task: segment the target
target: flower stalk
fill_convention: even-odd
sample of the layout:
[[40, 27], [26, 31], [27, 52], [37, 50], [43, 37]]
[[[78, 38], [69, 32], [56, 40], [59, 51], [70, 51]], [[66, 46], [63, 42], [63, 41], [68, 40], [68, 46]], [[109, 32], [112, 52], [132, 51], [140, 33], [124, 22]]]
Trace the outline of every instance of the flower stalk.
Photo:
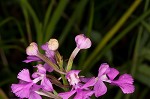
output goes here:
[[48, 64], [48, 65], [52, 66], [54, 70], [61, 74], [67, 74], [64, 72], [59, 70], [58, 66], [57, 65], [52, 63], [49, 59], [49, 58], [40, 53], [38, 53], [38, 57]]

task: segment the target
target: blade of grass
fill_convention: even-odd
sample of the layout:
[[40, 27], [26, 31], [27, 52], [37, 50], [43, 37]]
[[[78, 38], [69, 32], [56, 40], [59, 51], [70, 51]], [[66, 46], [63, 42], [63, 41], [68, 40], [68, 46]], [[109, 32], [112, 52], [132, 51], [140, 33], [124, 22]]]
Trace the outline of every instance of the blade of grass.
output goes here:
[[89, 15], [90, 13], [89, 18], [88, 27], [87, 31], [86, 36], [90, 37], [92, 30], [93, 23], [94, 17], [94, 1], [92, 0], [90, 2], [90, 11]]
[[32, 35], [30, 25], [28, 13], [24, 6], [22, 6], [22, 10], [25, 18], [26, 27], [28, 38], [28, 43], [31, 43], [32, 41]]
[[[140, 50], [139, 50], [141, 42], [141, 39], [143, 31], [143, 27], [141, 26], [140, 26], [137, 38], [134, 50], [132, 63], [131, 72], [132, 76], [135, 77], [135, 73], [137, 72], [137, 66], [139, 65], [137, 65], [139, 61], [138, 62], [139, 56], [139, 54]], [[149, 0], [146, 0], [144, 9], [144, 13], [148, 8]], [[130, 99], [130, 96], [132, 95], [127, 95], [126, 94], [125, 99]]]
[[10, 21], [13, 20], [13, 17], [9, 17], [0, 22], [0, 27], [4, 25]]
[[89, 0], [81, 0], [77, 5], [77, 6], [71, 17], [70, 17], [68, 22], [63, 31], [58, 40], [59, 40], [61, 46], [66, 37], [71, 28], [74, 24], [74, 23], [76, 20], [81, 14], [82, 13], [83, 13], [85, 7], [88, 1]]
[[121, 33], [120, 31], [120, 34], [115, 37], [112, 41], [113, 42], [111, 42], [108, 44], [107, 45], [102, 51], [101, 54], [100, 54], [95, 58], [96, 59], [92, 61], [88, 67], [89, 68], [85, 68], [84, 71], [85, 72], [86, 72], [92, 68], [92, 67], [104, 54], [113, 46], [120, 40], [122, 39], [120, 38], [122, 38], [132, 29], [137, 25], [146, 17], [149, 15], [150, 15], [150, 9], [145, 12], [135, 20], [129, 25], [127, 26], [129, 27], [125, 28]]
[[56, 27], [56, 25], [61, 17], [61, 15], [66, 7], [68, 3], [68, 0], [60, 0], [60, 1], [55, 11], [54, 10], [54, 14], [53, 14], [51, 19], [47, 26], [46, 33], [45, 32], [44, 42], [48, 41], [50, 37], [51, 37], [54, 32], [54, 30]]
[[143, 20], [144, 21], [141, 21], [142, 24], [149, 33], [150, 33], [150, 24], [149, 24]]
[[[137, 68], [137, 64], [139, 57], [138, 59], [139, 53], [139, 49], [142, 35], [143, 31], [143, 27], [141, 26], [140, 25], [139, 31], [136, 42], [134, 51], [133, 55], [132, 66], [131, 70], [131, 74], [134, 76], [135, 73]], [[147, 0], [145, 1], [144, 12], [147, 11], [149, 3], [149, 0]], [[148, 27], [148, 26], [144, 21], [140, 21], [144, 24], [144, 26]], [[147, 28], [147, 30], [148, 30], [148, 29]], [[150, 29], [149, 28], [149, 30], [150, 30]]]
[[35, 27], [37, 39], [38, 44], [41, 45], [42, 43], [43, 35], [41, 29], [42, 31], [41, 26], [41, 24], [35, 12], [31, 6], [28, 2], [27, 0], [20, 0], [21, 7], [22, 6], [24, 6], [26, 8], [30, 15], [33, 19], [33, 20]]
[[[7, 61], [6, 55], [3, 49], [0, 49], [0, 54], [3, 66], [6, 68], [7, 68], [8, 64], [8, 59]], [[0, 36], [0, 42], [1, 40], [0, 44], [1, 43], [3, 42], [1, 38], [1, 34]]]
[[[90, 37], [91, 35], [93, 23], [94, 17], [94, 1], [92, 0], [90, 2], [90, 9], [89, 18], [88, 25], [87, 32], [85, 33], [87, 37]], [[79, 66], [80, 68], [78, 69], [81, 69], [83, 65], [83, 61], [84, 61], [87, 55], [87, 50], [83, 53], [82, 54], [82, 55], [79, 61], [80, 66], [79, 64]]]
[[120, 89], [114, 99], [122, 99], [122, 97], [123, 95], [121, 90]]
[[[149, 71], [150, 69], [148, 65], [145, 69], [145, 67], [141, 67], [145, 65], [146, 64], [142, 64], [141, 63], [140, 68], [139, 67], [137, 73], [136, 71], [135, 79], [140, 82], [147, 86], [148, 87], [150, 87], [150, 80], [149, 77], [150, 79], [150, 75]], [[143, 70], [140, 70], [141, 69]], [[146, 71], [146, 72], [145, 73], [145, 71]], [[147, 71], [148, 71], [148, 72], [147, 73]]]
[[11, 49], [15, 49], [21, 52], [25, 53], [25, 50], [19, 46], [15, 45], [2, 45], [4, 46], [0, 46], [0, 48], [5, 49], [3, 50]]
[[45, 31], [47, 27], [47, 25], [50, 19], [50, 16], [52, 11], [53, 5], [56, 3], [54, 2], [56, 1], [52, 0], [51, 1], [47, 9], [44, 19], [44, 23], [43, 30]]
[[0, 99], [8, 99], [8, 98], [5, 93], [4, 93], [2, 89], [0, 89]]
[[19, 21], [12, 17], [9, 17], [0, 22], [0, 27], [1, 27], [7, 23], [11, 21], [14, 21], [17, 27], [20, 34], [22, 38], [22, 43], [23, 41], [24, 45], [27, 45], [26, 39], [23, 31], [19, 22]]
[[133, 12], [137, 8], [141, 1], [142, 0], [135, 0], [131, 6], [130, 7], [120, 19], [116, 24], [113, 28], [112, 26], [112, 28], [105, 36], [95, 49], [91, 55], [89, 55], [89, 57], [85, 63], [83, 67], [83, 69], [90, 69], [88, 67], [91, 62], [92, 64], [93, 58], [94, 60], [96, 56], [97, 57], [98, 54], [107, 43], [117, 32], [123, 25], [125, 22]]
[[134, 78], [134, 75], [136, 71], [137, 67], [138, 58], [139, 54], [138, 56], [139, 50], [140, 42], [143, 31], [143, 27], [141, 27], [140, 26], [139, 31], [136, 42], [134, 50], [132, 63], [131, 72], [131, 73]]

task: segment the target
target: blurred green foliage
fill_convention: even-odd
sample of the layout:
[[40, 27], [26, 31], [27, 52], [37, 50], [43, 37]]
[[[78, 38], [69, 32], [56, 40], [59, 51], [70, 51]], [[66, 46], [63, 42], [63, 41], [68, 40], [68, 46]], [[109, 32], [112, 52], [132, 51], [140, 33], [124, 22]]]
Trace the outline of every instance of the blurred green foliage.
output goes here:
[[11, 93], [10, 84], [17, 82], [17, 73], [23, 68], [28, 68], [32, 71], [32, 64], [26, 64], [21, 62], [26, 58], [25, 49], [32, 41], [37, 42], [39, 46], [48, 41], [51, 37], [59, 39], [60, 45], [59, 50], [64, 59], [68, 59], [72, 51], [75, 47], [74, 37], [78, 34], [83, 33], [92, 39], [93, 44], [92, 48], [86, 50], [82, 50], [75, 60], [74, 69], [82, 69], [82, 74], [90, 75], [94, 75], [96, 76], [99, 65], [103, 62], [107, 62], [112, 66], [119, 69], [123, 73], [127, 72], [132, 74], [135, 79], [136, 90], [133, 94], [129, 95], [124, 95], [118, 88], [114, 87], [109, 88], [108, 93], [101, 98], [104, 99], [148, 99], [150, 96], [148, 93], [150, 92], [149, 86], [150, 87], [150, 0], [1, 0], [0, 3], [0, 58], [0, 99], [12, 98], [15, 96]]

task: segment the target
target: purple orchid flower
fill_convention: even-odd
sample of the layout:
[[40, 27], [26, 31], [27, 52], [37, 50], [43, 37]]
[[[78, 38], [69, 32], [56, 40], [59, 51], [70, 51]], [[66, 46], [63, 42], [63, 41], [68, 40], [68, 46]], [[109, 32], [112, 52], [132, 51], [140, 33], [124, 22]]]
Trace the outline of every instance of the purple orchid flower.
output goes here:
[[27, 59], [22, 62], [28, 63], [36, 61], [43, 61], [41, 59], [36, 56], [27, 56]]
[[107, 92], [107, 88], [105, 84], [103, 83], [106, 82], [111, 83], [113, 85], [119, 86], [123, 92], [124, 93], [128, 94], [129, 93], [133, 93], [135, 88], [134, 87], [133, 83], [133, 79], [131, 75], [127, 74], [124, 74], [120, 76], [118, 80], [114, 80], [114, 79], [119, 73], [119, 71], [113, 68], [110, 68], [108, 64], [105, 63], [101, 64], [101, 65], [99, 69], [98, 77], [97, 78], [96, 77], [97, 81], [94, 86], [95, 96], [98, 97], [103, 95]]
[[85, 36], [84, 34], [79, 34], [81, 35], [78, 35], [75, 37], [76, 47], [71, 54], [68, 62], [66, 71], [70, 71], [71, 70], [73, 61], [76, 56], [81, 49], [86, 49], [90, 48], [92, 44], [90, 39]]
[[37, 57], [37, 55], [39, 52], [37, 44], [34, 42], [32, 42], [26, 49], [26, 54], [28, 55], [26, 60], [22, 61], [26, 63], [27, 63], [35, 61], [41, 61], [41, 59]]
[[[37, 56], [38, 50], [37, 44], [33, 42], [34, 43], [32, 43], [27, 47], [26, 51], [27, 55], [28, 55], [26, 60], [25, 60], [22, 62], [28, 63], [36, 61], [43, 61]], [[45, 55], [54, 63], [56, 63], [55, 56], [55, 54], [54, 50], [50, 50], [48, 46], [51, 46], [47, 44], [49, 43], [47, 41], [47, 43], [42, 45], [41, 48], [45, 51]], [[53, 70], [53, 68], [46, 63], [45, 62], [44, 67], [47, 71], [52, 72]], [[34, 54], [31, 52], [34, 51]]]
[[69, 92], [59, 93], [59, 96], [63, 98], [63, 99], [67, 99], [72, 96], [72, 95], [76, 93], [75, 97], [73, 98], [76, 99], [87, 99], [91, 96], [92, 96], [93, 93], [94, 95], [94, 91], [92, 91], [89, 87], [94, 85], [96, 81], [95, 77], [93, 77], [84, 84], [81, 83], [79, 78], [78, 73], [81, 71], [79, 70], [72, 70], [67, 73], [66, 77], [68, 80], [70, 84], [71, 86], [72, 84], [72, 90]]
[[91, 47], [91, 40], [84, 35], [85, 34], [82, 34], [78, 35], [75, 37], [76, 45], [79, 49], [86, 49]]
[[74, 99], [87, 99], [94, 94], [94, 92], [92, 89], [91, 91], [89, 87], [94, 85], [96, 81], [94, 76], [93, 78], [92, 78], [87, 82], [84, 84], [82, 84], [80, 83], [75, 86], [73, 90], [72, 88], [72, 90], [68, 92], [60, 93], [58, 94], [61, 98], [66, 99], [67, 99], [72, 96], [72, 95], [76, 93], [76, 96], [75, 94]]
[[[45, 51], [45, 55], [54, 63], [56, 64], [55, 55], [55, 51], [54, 50], [50, 50], [49, 47], [48, 41], [47, 43], [42, 45], [41, 48]], [[52, 72], [53, 70], [53, 68], [46, 63], [45, 62], [44, 67], [47, 71]]]
[[20, 81], [18, 84], [12, 84], [11, 88], [13, 93], [17, 96], [21, 98], [26, 98], [33, 99], [37, 98], [35, 99], [42, 99], [40, 95], [35, 92], [41, 88], [42, 87], [35, 84], [40, 80], [38, 79], [31, 80], [29, 70], [28, 69], [24, 69], [20, 72], [19, 73], [17, 77]]
[[80, 70], [73, 70], [69, 71], [66, 75], [67, 80], [68, 80], [70, 85], [74, 86], [78, 84], [80, 81], [78, 74], [79, 74]]
[[38, 66], [34, 66], [38, 68], [37, 72], [33, 73], [32, 76], [33, 78], [37, 78], [41, 79], [41, 85], [43, 90], [48, 91], [53, 91], [54, 90], [52, 84], [46, 76], [46, 69], [40, 64], [36, 65]]

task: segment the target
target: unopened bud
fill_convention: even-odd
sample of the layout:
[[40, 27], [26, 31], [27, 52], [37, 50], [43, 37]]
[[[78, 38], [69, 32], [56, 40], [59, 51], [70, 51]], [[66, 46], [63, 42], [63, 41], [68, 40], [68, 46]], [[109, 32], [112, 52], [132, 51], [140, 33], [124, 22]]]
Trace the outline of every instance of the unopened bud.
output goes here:
[[26, 49], [26, 54], [29, 55], [35, 55], [35, 57], [38, 53], [38, 48], [36, 43], [34, 42], [32, 42]]
[[75, 37], [76, 45], [79, 49], [86, 49], [91, 47], [91, 40], [84, 35], [85, 34], [82, 34], [78, 35]]
[[49, 50], [53, 50], [54, 51], [58, 49], [59, 45], [59, 44], [57, 39], [50, 39], [48, 43], [48, 46]]

